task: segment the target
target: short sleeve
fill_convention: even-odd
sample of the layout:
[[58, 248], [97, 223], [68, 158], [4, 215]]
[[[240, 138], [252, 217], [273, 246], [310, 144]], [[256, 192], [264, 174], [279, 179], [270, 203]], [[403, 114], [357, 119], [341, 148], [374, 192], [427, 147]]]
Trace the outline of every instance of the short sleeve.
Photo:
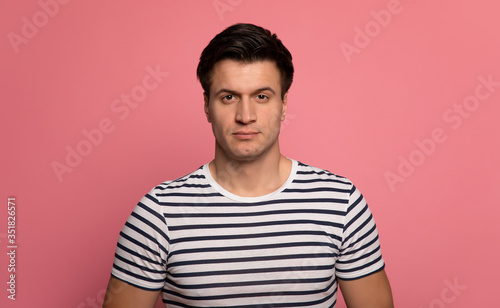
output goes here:
[[336, 266], [337, 277], [346, 280], [358, 279], [376, 272], [382, 270], [385, 265], [381, 252], [378, 233], [373, 216], [364, 198], [358, 189], [353, 185], [349, 197], [347, 213], [346, 213], [341, 247]]
[[166, 276], [166, 265], [168, 253], [169, 243], [168, 231], [164, 217], [161, 212], [161, 208], [152, 191], [140, 200], [123, 227], [119, 237], [115, 253], [115, 257], [111, 273], [114, 277], [140, 288], [148, 290], [159, 290], [163, 288]]

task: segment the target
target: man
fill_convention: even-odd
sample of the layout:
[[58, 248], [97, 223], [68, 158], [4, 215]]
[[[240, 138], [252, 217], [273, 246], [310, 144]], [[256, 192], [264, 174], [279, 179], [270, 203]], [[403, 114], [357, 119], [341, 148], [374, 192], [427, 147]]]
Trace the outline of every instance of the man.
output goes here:
[[216, 142], [214, 160], [180, 179], [163, 183], [156, 187], [139, 202], [120, 234], [104, 307], [153, 307], [160, 293], [166, 307], [334, 307], [337, 299], [337, 288], [339, 284], [348, 307], [392, 307], [392, 297], [381, 254], [376, 226], [365, 201], [354, 185], [347, 179], [285, 157], [280, 152], [278, 137], [281, 123], [286, 116], [288, 91], [293, 79], [292, 56], [278, 38], [267, 30], [250, 24], [238, 24], [228, 28], [216, 36], [204, 50], [200, 58], [197, 74], [204, 90], [205, 114], [212, 127]]

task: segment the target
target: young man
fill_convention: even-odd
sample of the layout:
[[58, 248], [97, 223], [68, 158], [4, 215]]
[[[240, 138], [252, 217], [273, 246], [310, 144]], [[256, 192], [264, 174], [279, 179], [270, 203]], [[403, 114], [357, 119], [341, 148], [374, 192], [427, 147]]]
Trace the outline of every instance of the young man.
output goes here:
[[250, 24], [237, 24], [226, 29], [212, 40], [201, 55], [197, 73], [204, 90], [205, 114], [212, 127], [215, 138], [215, 159], [180, 179], [163, 183], [156, 187], [139, 202], [121, 232], [104, 307], [154, 307], [160, 292], [166, 307], [335, 307], [338, 284], [349, 307], [392, 307], [392, 297], [381, 254], [376, 226], [367, 204], [355, 186], [347, 179], [285, 157], [280, 152], [278, 136], [287, 108], [287, 95], [293, 79], [292, 56], [278, 38], [267, 30]]

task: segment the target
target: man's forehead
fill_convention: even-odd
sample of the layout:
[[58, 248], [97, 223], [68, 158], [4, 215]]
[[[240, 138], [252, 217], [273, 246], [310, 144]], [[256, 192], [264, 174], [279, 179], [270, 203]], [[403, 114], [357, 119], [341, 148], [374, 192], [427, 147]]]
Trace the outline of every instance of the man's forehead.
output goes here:
[[269, 88], [277, 93], [279, 91], [280, 83], [280, 72], [275, 62], [270, 60], [266, 60], [250, 62], [244, 62], [227, 59], [217, 62], [214, 66], [211, 77], [211, 92], [218, 92], [222, 89], [237, 91], [244, 89], [247, 91]]

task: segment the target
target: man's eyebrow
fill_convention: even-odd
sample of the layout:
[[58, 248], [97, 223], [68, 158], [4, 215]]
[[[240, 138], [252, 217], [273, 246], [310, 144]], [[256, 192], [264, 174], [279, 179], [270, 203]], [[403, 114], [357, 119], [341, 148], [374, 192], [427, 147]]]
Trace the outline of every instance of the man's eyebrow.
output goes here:
[[264, 88], [260, 88], [255, 91], [255, 93], [259, 92], [268, 91], [272, 93], [274, 95], [276, 94], [274, 90], [275, 89], [273, 89], [270, 87], [262, 87]]
[[223, 89], [221, 89], [216, 92], [215, 91], [215, 96], [218, 96], [219, 94], [224, 93], [237, 94], [237, 92], [229, 89], [221, 88]]
[[[232, 90], [224, 88], [223, 88], [215, 92], [215, 96], [217, 96], [222, 93], [239, 94], [237, 91]], [[253, 93], [263, 92], [264, 91], [268, 91], [272, 93], [274, 95], [276, 94], [274, 90], [270, 87], [263, 87], [255, 90]]]

